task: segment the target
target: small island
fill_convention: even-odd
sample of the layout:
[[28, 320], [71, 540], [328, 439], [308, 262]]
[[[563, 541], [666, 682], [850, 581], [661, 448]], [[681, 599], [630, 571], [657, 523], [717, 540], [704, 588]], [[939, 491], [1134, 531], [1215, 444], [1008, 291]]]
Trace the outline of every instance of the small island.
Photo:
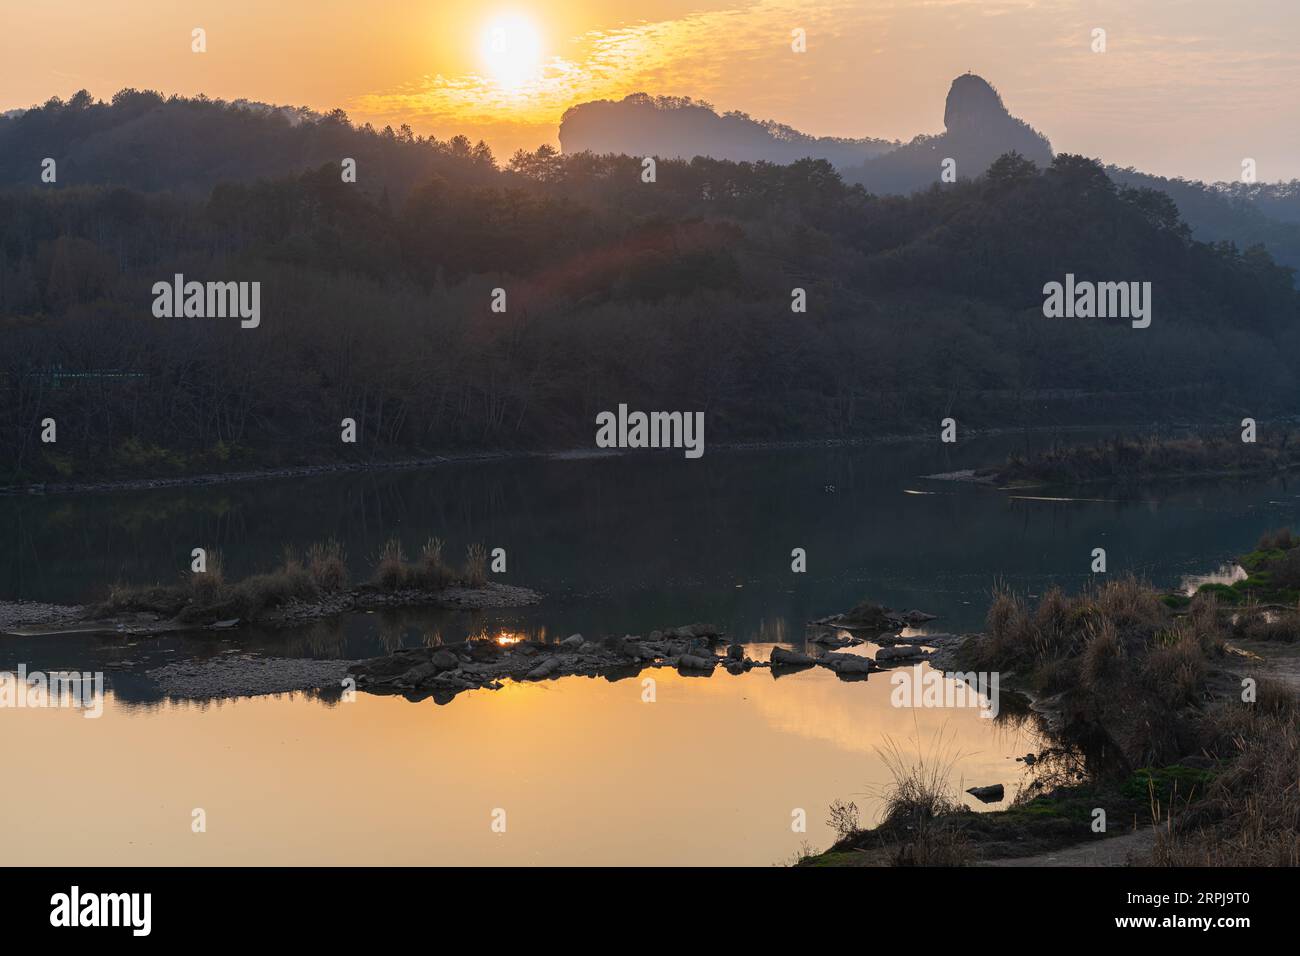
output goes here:
[[414, 561], [409, 560], [396, 537], [385, 543], [369, 581], [350, 585], [346, 557], [340, 543], [331, 540], [311, 545], [303, 555], [287, 549], [280, 567], [236, 581], [226, 581], [220, 553], [207, 555], [205, 571], [188, 573], [180, 583], [139, 586], [114, 585], [103, 602], [84, 607], [14, 602], [0, 604], [0, 632], [24, 636], [67, 633], [115, 633], [138, 636], [157, 635], [203, 629], [230, 630], [249, 624], [274, 627], [304, 624], [350, 612], [399, 607], [474, 609], [519, 607], [538, 603], [542, 595], [528, 588], [488, 581], [486, 551], [482, 545], [470, 545], [464, 565], [455, 569], [444, 560], [442, 540], [430, 537]]

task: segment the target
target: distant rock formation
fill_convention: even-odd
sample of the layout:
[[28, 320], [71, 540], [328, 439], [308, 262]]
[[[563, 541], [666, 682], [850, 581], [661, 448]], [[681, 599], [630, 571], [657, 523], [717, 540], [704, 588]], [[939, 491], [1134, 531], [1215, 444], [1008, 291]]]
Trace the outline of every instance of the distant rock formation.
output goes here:
[[1011, 115], [996, 90], [982, 77], [968, 73], [953, 80], [945, 105], [943, 134], [919, 135], [905, 145], [874, 138], [853, 139], [813, 137], [772, 121], [758, 121], [741, 112], [718, 113], [710, 104], [685, 97], [654, 97], [640, 92], [618, 101], [602, 100], [576, 105], [564, 113], [559, 131], [562, 151], [669, 157], [690, 159], [698, 155], [734, 161], [765, 161], [786, 164], [805, 158], [825, 159], [840, 169], [847, 180], [860, 183], [876, 193], [908, 193], [939, 181], [944, 159], [954, 159], [959, 179], [981, 175], [998, 156], [1014, 150], [1042, 167], [1052, 161], [1052, 150], [1048, 140], [1023, 121]]
[[786, 164], [805, 158], [825, 159], [838, 167], [850, 167], [895, 148], [899, 144], [877, 139], [849, 139], [810, 136], [786, 126], [769, 121], [758, 121], [739, 111], [719, 115], [710, 104], [683, 97], [654, 97], [638, 92], [619, 101], [601, 100], [576, 105], [565, 112], [558, 132], [563, 153], [589, 152], [691, 159], [698, 155], [734, 161], [761, 161]]
[[1001, 155], [1014, 150], [1041, 167], [1050, 164], [1053, 156], [1050, 141], [1026, 123], [1010, 114], [997, 91], [982, 77], [968, 73], [954, 79], [947, 96], [944, 116], [945, 132], [937, 135], [920, 135], [900, 148], [845, 172], [846, 180], [861, 183], [874, 193], [908, 193], [939, 182], [945, 158], [954, 160], [958, 178], [972, 178], [981, 174]]

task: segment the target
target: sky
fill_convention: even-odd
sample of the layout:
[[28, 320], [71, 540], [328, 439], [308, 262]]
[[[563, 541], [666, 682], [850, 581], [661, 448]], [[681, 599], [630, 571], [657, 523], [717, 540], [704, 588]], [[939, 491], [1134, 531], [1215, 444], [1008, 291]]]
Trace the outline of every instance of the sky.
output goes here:
[[[951, 79], [969, 69], [994, 83], [1010, 110], [1048, 136], [1057, 152], [1076, 152], [1150, 172], [1210, 180], [1239, 179], [1243, 160], [1255, 159], [1260, 181], [1300, 176], [1300, 0], [641, 0], [273, 0], [0, 0], [0, 110], [28, 107], [84, 88], [105, 100], [122, 87], [347, 111], [355, 122], [411, 126], [417, 133], [486, 139], [498, 156], [557, 140], [559, 118], [572, 104], [636, 92], [690, 97], [818, 135], [899, 139], [941, 131], [944, 100]], [[191, 51], [193, 29], [206, 31], [206, 53]], [[807, 36], [804, 53], [790, 48], [796, 28]], [[1105, 52], [1094, 52], [1097, 29], [1105, 31]]]

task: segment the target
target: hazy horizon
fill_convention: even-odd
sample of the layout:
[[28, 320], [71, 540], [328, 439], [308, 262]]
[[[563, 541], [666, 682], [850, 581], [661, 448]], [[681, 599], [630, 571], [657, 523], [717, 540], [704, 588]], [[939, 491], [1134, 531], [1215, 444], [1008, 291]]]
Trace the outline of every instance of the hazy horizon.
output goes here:
[[[459, 133], [489, 142], [497, 156], [556, 142], [560, 115], [573, 104], [637, 92], [697, 98], [819, 136], [909, 138], [943, 130], [943, 99], [953, 77], [970, 70], [997, 86], [1010, 110], [1046, 135], [1057, 152], [1076, 152], [1153, 173], [1212, 181], [1238, 179], [1243, 158], [1254, 158], [1261, 182], [1300, 178], [1300, 107], [1288, 93], [1300, 78], [1300, 56], [1286, 44], [1287, 28], [1300, 27], [1300, 9], [1282, 0], [1263, 0], [1243, 16], [1206, 0], [1182, 0], [1139, 11], [1121, 3], [1072, 0], [937, 0], [814, 4], [792, 0], [725, 3], [665, 0], [647, 22], [627, 0], [531, 0], [502, 4], [398, 2], [360, 9], [346, 3], [287, 0], [274, 9], [247, 2], [191, 4], [182, 11], [158, 0], [110, 0], [90, 10], [70, 0], [27, 7], [5, 0], [8, 27], [0, 41], [0, 110], [23, 109], [84, 88], [102, 100], [127, 87], [349, 112], [354, 121], [399, 126], [444, 138]], [[206, 30], [207, 52], [191, 52], [191, 29]], [[806, 30], [807, 52], [791, 51], [791, 30]], [[1106, 52], [1092, 52], [1094, 27], [1106, 30]]]

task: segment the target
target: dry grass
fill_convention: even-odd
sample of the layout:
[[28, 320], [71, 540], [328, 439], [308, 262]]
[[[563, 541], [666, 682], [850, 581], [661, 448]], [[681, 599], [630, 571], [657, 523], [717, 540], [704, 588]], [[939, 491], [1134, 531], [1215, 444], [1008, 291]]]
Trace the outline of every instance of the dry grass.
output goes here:
[[410, 572], [400, 539], [391, 536], [385, 543], [381, 550], [372, 581], [382, 589], [390, 591], [400, 590], [406, 586]]
[[[979, 650], [980, 664], [1013, 671], [1030, 680], [1035, 690], [1050, 692], [1076, 683], [1079, 659], [1087, 653], [1086, 665], [1095, 671], [1109, 660], [1121, 659], [1151, 644], [1159, 631], [1168, 626], [1172, 617], [1153, 589], [1132, 577], [1091, 586], [1079, 595], [1067, 596], [1056, 586], [1046, 592], [1032, 611], [1020, 596], [1001, 588], [995, 591], [986, 620], [986, 638]], [[1097, 640], [1103, 643], [1088, 651]]]
[[202, 572], [191, 572], [189, 583], [190, 598], [195, 604], [206, 605], [214, 603], [225, 587], [224, 562], [220, 551], [213, 550], [206, 556], [206, 570]]
[[443, 562], [443, 543], [440, 538], [430, 537], [422, 547], [418, 561], [412, 575], [414, 581], [418, 586], [428, 590], [439, 590], [448, 586], [454, 582], [455, 576], [451, 569]]
[[1118, 753], [1129, 769], [1176, 759], [1188, 751], [1188, 730], [1179, 710], [1197, 706], [1203, 697], [1210, 661], [1221, 655], [1225, 631], [1212, 596], [1197, 596], [1184, 617], [1175, 616], [1155, 590], [1133, 577], [1116, 579], [1069, 597], [1053, 587], [1032, 610], [1021, 597], [1002, 590], [994, 594], [987, 621], [987, 637], [975, 651], [979, 668], [1011, 673], [1035, 695], [1062, 695], [1063, 714], [1082, 742]]
[[323, 592], [336, 592], [344, 589], [348, 582], [348, 575], [345, 552], [341, 544], [331, 537], [328, 541], [311, 544], [307, 554], [307, 564], [312, 579]]
[[375, 573], [372, 580], [375, 585], [386, 591], [409, 589], [436, 591], [455, 585], [481, 589], [487, 582], [487, 552], [483, 545], [475, 544], [468, 547], [466, 563], [458, 575], [443, 559], [444, 546], [441, 539], [434, 537], [426, 541], [416, 562], [409, 564], [399, 539], [393, 537], [386, 542], [380, 553]]
[[1211, 717], [1211, 751], [1225, 766], [1210, 784], [1204, 798], [1160, 829], [1151, 862], [1163, 866], [1300, 866], [1300, 715], [1293, 691], [1284, 685], [1261, 679], [1255, 703], [1226, 703]]
[[1256, 545], [1256, 550], [1263, 551], [1281, 550], [1285, 551], [1294, 549], [1300, 546], [1300, 537], [1288, 527], [1285, 527], [1268, 532], [1261, 536]]
[[[236, 618], [252, 621], [267, 610], [296, 600], [311, 601], [347, 590], [349, 579], [346, 554], [338, 540], [330, 539], [312, 544], [303, 555], [286, 546], [278, 568], [234, 582], [227, 582], [220, 552], [209, 552], [205, 572], [188, 574], [181, 585], [129, 586], [122, 584], [113, 585], [105, 602], [94, 609], [97, 617], [144, 610], [189, 623]], [[471, 546], [465, 571], [459, 576], [443, 563], [441, 539], [430, 538], [423, 547], [417, 564], [408, 564], [399, 538], [391, 537], [381, 549], [371, 581], [385, 591], [416, 589], [434, 592], [459, 583], [480, 588], [486, 581], [486, 553], [481, 545]]]
[[890, 737], [878, 751], [892, 778], [883, 793], [883, 827], [900, 836], [893, 852], [893, 866], [954, 866], [969, 863], [973, 857], [973, 848], [949, 818], [963, 810], [964, 805], [951, 784], [955, 766], [961, 755], [951, 748], [951, 741], [939, 736], [930, 752], [922, 751], [914, 757]]
[[465, 586], [475, 588], [483, 587], [487, 580], [487, 556], [485, 547], [478, 543], [469, 546], [463, 574], [463, 581]]
[[1235, 614], [1231, 626], [1232, 639], [1239, 641], [1264, 641], [1293, 642], [1300, 639], [1300, 609], [1289, 609], [1263, 608], [1256, 606], [1246, 606]]
[[1124, 645], [1120, 640], [1114, 623], [1108, 620], [1087, 622], [1087, 636], [1080, 662], [1079, 674], [1081, 686], [1093, 691], [1098, 691], [1119, 678], [1127, 662], [1127, 653]]

